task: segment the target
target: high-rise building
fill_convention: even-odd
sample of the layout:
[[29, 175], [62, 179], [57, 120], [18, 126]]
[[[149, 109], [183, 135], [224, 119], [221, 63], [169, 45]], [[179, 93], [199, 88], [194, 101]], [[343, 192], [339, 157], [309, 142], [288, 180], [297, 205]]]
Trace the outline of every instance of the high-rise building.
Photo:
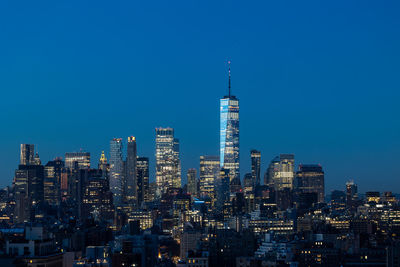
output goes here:
[[296, 178], [295, 183], [296, 189], [303, 193], [317, 193], [318, 202], [324, 202], [324, 173], [321, 165], [304, 165], [299, 165], [299, 170], [296, 174]]
[[80, 210], [81, 212], [80, 216], [83, 218], [88, 218], [91, 214], [97, 220], [112, 220], [114, 216], [113, 199], [112, 194], [109, 188], [109, 184], [108, 179], [106, 179], [101, 170], [92, 170], [82, 170], [81, 176], [85, 177], [83, 185], [84, 189], [82, 193], [82, 205]]
[[255, 190], [254, 185], [255, 185], [254, 178], [252, 174], [253, 173], [246, 173], [244, 177], [243, 183], [244, 187], [244, 193], [247, 195], [252, 194], [254, 191]]
[[181, 172], [179, 154], [179, 140], [174, 137], [174, 129], [170, 128], [156, 128], [156, 172], [157, 194], [159, 196], [168, 191], [169, 188], [181, 188]]
[[137, 147], [135, 137], [131, 136], [132, 137], [128, 137], [127, 150], [127, 156], [125, 166], [125, 170], [124, 195], [124, 200], [128, 203], [136, 205], [137, 201]]
[[239, 159], [239, 100], [235, 96], [231, 95], [231, 79], [230, 66], [229, 68], [229, 83], [228, 88], [229, 90], [228, 95], [223, 97], [220, 101], [220, 167], [229, 170], [230, 182], [232, 184], [240, 184]]
[[115, 138], [110, 141], [110, 177], [109, 179], [110, 189], [113, 194], [114, 202], [115, 206], [119, 206], [122, 204], [123, 182], [123, 165], [122, 142], [122, 138]]
[[18, 172], [19, 179], [20, 177], [21, 179], [24, 175], [25, 181], [28, 184], [24, 185], [27, 189], [28, 196], [33, 203], [34, 204], [36, 204], [44, 201], [44, 188], [43, 184], [44, 180], [44, 167], [41, 165], [20, 165], [18, 170], [16, 172], [16, 177]]
[[36, 206], [44, 202], [44, 167], [41, 165], [32, 165], [31, 166], [29, 162], [27, 165], [19, 165], [19, 168], [15, 171], [14, 184], [14, 192], [16, 203], [14, 211], [14, 221], [18, 223], [29, 221], [31, 219], [32, 211], [32, 207]]
[[282, 154], [274, 158], [271, 162], [267, 170], [265, 184], [272, 186], [277, 190], [281, 190], [285, 188], [293, 189], [294, 171], [294, 154]]
[[354, 206], [354, 204], [358, 197], [357, 193], [358, 189], [357, 184], [354, 183], [354, 181], [348, 181], [346, 184], [346, 206], [350, 208]]
[[34, 145], [32, 144], [21, 144], [20, 147], [20, 165], [33, 165], [34, 163]]
[[106, 157], [104, 151], [102, 151], [101, 155], [99, 160], [98, 169], [102, 170], [102, 173], [104, 177], [108, 177], [110, 169], [110, 167], [109, 165]]
[[193, 168], [189, 169], [188, 168], [187, 175], [187, 192], [193, 196], [197, 196], [197, 170]]
[[219, 157], [217, 156], [211, 156], [207, 155], [205, 156], [200, 156], [200, 196], [208, 196], [213, 199], [215, 199], [215, 193], [216, 195], [215, 189], [216, 181], [220, 174], [220, 166]]
[[215, 205], [217, 209], [221, 211], [226, 203], [229, 201], [230, 192], [229, 187], [230, 184], [229, 179], [229, 170], [223, 168], [221, 169], [220, 169], [218, 177], [216, 181], [216, 201]]
[[90, 167], [90, 153], [88, 152], [73, 152], [69, 153], [65, 153], [65, 167], [71, 169], [89, 169]]
[[140, 206], [143, 201], [150, 201], [149, 190], [149, 158], [145, 157], [138, 157], [137, 160], [137, 187], [138, 205]]
[[179, 188], [182, 186], [181, 177], [181, 170], [180, 151], [180, 144], [179, 139], [175, 138], [174, 139], [173, 148], [173, 152], [175, 164], [175, 168], [174, 173], [175, 171], [175, 176], [173, 180], [173, 187], [178, 188]]
[[330, 200], [331, 209], [339, 212], [343, 212], [345, 209], [346, 203], [346, 195], [344, 191], [338, 190], [333, 190], [331, 193], [331, 198], [330, 196], [331, 202]]
[[256, 150], [251, 150], [251, 173], [254, 183], [253, 187], [255, 188], [255, 186], [260, 185], [260, 178], [261, 172], [260, 174], [261, 168], [261, 152]]
[[50, 205], [59, 205], [61, 200], [61, 194], [60, 190], [61, 186], [61, 179], [62, 171], [64, 167], [64, 162], [61, 158], [57, 158], [52, 161], [49, 161], [44, 168], [44, 201]]

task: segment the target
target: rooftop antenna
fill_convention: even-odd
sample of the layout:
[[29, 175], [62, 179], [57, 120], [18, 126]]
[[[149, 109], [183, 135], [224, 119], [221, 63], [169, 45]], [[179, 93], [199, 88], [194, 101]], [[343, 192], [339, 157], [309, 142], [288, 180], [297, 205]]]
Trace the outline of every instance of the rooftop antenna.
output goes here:
[[231, 96], [231, 71], [230, 67], [231, 61], [228, 61], [228, 66], [229, 80], [228, 88], [229, 90], [229, 99]]

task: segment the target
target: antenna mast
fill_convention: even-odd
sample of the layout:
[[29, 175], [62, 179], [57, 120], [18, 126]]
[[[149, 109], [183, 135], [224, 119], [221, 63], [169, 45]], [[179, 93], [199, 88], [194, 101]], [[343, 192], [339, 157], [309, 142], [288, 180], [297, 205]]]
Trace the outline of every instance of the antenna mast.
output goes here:
[[230, 67], [231, 61], [228, 61], [228, 65], [229, 81], [228, 87], [229, 91], [229, 95], [228, 93], [229, 99], [231, 96], [231, 71]]

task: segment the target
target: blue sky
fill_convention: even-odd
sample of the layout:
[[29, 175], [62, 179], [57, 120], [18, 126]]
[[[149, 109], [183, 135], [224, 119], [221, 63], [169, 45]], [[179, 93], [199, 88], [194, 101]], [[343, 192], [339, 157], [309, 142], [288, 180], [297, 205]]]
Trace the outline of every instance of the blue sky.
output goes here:
[[250, 170], [250, 149], [255, 148], [262, 151], [262, 173], [273, 156], [282, 153], [296, 153], [296, 163], [321, 163], [325, 169], [327, 192], [335, 188], [343, 188], [347, 179], [354, 179], [361, 190], [391, 190], [399, 193], [400, 173], [398, 166], [400, 146], [399, 94], [400, 52], [400, 3], [395, 1], [109, 1], [0, 1], [0, 89], [2, 94], [0, 109], [0, 167], [0, 185], [10, 185], [18, 162], [20, 142], [37, 144], [42, 161], [46, 162], [56, 156], [82, 148], [92, 153], [95, 164], [102, 150], [109, 151], [109, 140], [114, 137], [136, 136], [140, 155], [150, 157], [154, 175], [154, 127], [172, 126], [181, 142], [183, 172], [192, 167], [198, 168], [200, 155], [218, 153], [219, 115], [219, 100], [227, 91], [227, 59], [232, 60], [232, 92], [240, 99], [241, 155], [241, 175]]

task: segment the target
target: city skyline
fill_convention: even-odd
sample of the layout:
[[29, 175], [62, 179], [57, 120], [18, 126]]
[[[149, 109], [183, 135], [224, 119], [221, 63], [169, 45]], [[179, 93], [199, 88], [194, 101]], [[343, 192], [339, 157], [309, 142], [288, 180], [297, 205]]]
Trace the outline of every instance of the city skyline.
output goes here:
[[367, 266], [400, 267], [400, 170], [398, 166], [400, 146], [400, 78], [400, 2], [396, 1], [238, 1], [104, 1], [6, 1], [0, 3], [0, 90], [2, 94], [0, 106], [0, 266], [122, 267], [129, 266], [169, 267], [320, 266]]
[[[101, 153], [99, 156], [91, 154], [91, 152], [81, 148], [80, 147], [79, 152], [63, 152], [61, 155], [65, 153], [66, 157], [69, 153], [71, 155], [80, 154], [84, 154], [89, 156], [88, 164], [95, 166], [104, 154], [104, 150], [100, 149]], [[252, 149], [243, 154], [246, 154], [240, 157], [244, 157], [245, 163], [240, 163], [248, 167], [246, 168], [250, 167], [250, 169], [243, 170], [240, 175], [240, 179], [243, 186], [243, 181], [245, 174], [251, 172], [251, 152], [255, 149]], [[120, 145], [122, 159], [128, 157], [128, 153], [122, 148], [128, 146], [130, 138], [134, 140], [136, 139], [132, 136], [127, 136], [128, 140], [129, 141], [125, 142], [123, 137], [114, 138], [110, 140], [111, 142], [117, 140], [119, 141]], [[268, 171], [268, 167], [271, 162], [280, 155], [285, 153], [279, 153], [278, 155], [270, 159], [261, 158], [261, 176], [265, 176]], [[140, 155], [144, 157], [148, 157], [154, 160], [154, 163], [150, 161], [150, 166], [154, 167], [154, 169], [150, 168], [150, 182], [156, 182], [156, 173], [155, 166], [156, 158], [153, 152], [153, 155]], [[234, 100], [238, 100], [235, 96], [231, 95], [231, 83], [230, 64], [229, 60], [229, 69], [228, 73], [229, 83], [228, 88], [229, 92], [228, 96], [224, 96], [220, 101], [221, 102], [220, 113], [222, 113], [223, 104], [222, 103], [225, 99], [229, 99], [233, 97]], [[201, 167], [201, 163], [196, 166], [190, 166], [185, 169], [183, 169], [179, 172], [182, 172], [181, 176], [182, 186], [187, 183], [184, 173], [191, 169], [195, 169], [200, 172]], [[294, 160], [295, 164], [294, 173], [300, 169], [301, 165], [308, 164], [317, 164], [321, 165], [321, 162], [305, 162]], [[22, 146], [35, 146], [36, 150], [36, 155], [31, 154], [31, 158], [32, 157], [38, 156], [38, 144], [19, 144], [21, 151], [18, 153], [21, 161], [22, 159]], [[339, 185], [339, 187], [332, 186], [332, 188], [327, 188], [325, 193], [329, 194], [330, 191], [338, 190], [342, 190], [343, 185]], [[54, 158], [48, 158], [48, 161], [56, 160], [61, 158], [65, 160], [66, 159], [59, 156], [55, 156]], [[107, 158], [112, 158], [111, 154], [111, 150], [104, 149], [108, 152], [107, 154]], [[222, 151], [221, 149], [222, 141], [221, 136], [222, 128], [220, 128], [220, 146], [219, 150]], [[346, 182], [355, 180], [357, 182], [363, 182], [350, 177], [351, 178], [346, 179]], [[170, 129], [173, 131], [175, 130], [171, 126], [164, 129]], [[222, 127], [222, 120], [220, 117], [220, 127]], [[154, 147], [156, 147], [156, 137], [154, 140]], [[224, 157], [219, 154], [218, 158], [222, 159]], [[124, 176], [127, 174], [122, 174], [123, 179], [128, 179]], [[110, 179], [112, 180], [112, 170]], [[156, 131], [160, 128], [155, 127]], [[175, 138], [172, 141], [179, 140]], [[202, 156], [199, 156], [200, 162]], [[366, 189], [362, 191], [370, 191]], [[7, 181], [5, 186], [8, 186]], [[297, 155], [294, 152], [293, 155]], [[66, 162], [67, 166], [69, 164]], [[222, 163], [220, 163], [222, 168]], [[262, 180], [265, 178], [261, 178]]]
[[[154, 9], [143, 3], [138, 6], [105, 6], [101, 1], [97, 7], [99, 14], [76, 11], [74, 2], [64, 5], [54, 3], [46, 7], [29, 4], [17, 12], [4, 12], [4, 10], [17, 10], [19, 6], [8, 2], [1, 11], [0, 21], [10, 26], [1, 38], [0, 46], [4, 52], [0, 66], [3, 72], [0, 84], [4, 90], [1, 123], [5, 130], [0, 135], [2, 150], [0, 157], [3, 167], [0, 171], [0, 186], [10, 185], [19, 156], [18, 148], [21, 143], [35, 144], [43, 162], [81, 148], [91, 153], [93, 165], [112, 138], [134, 136], [138, 139], [138, 153], [150, 158], [150, 177], [154, 180], [154, 128], [161, 126], [174, 128], [181, 141], [182, 175], [190, 168], [198, 168], [199, 155], [218, 155], [219, 100], [227, 91], [227, 60], [232, 59], [233, 77], [233, 90], [241, 102], [241, 177], [250, 170], [250, 149], [262, 151], [261, 176], [274, 157], [282, 153], [295, 153], [297, 163], [309, 164], [319, 163], [324, 167], [327, 192], [341, 187], [350, 178], [358, 183], [360, 191], [398, 187], [400, 174], [396, 164], [400, 130], [396, 115], [400, 112], [396, 101], [399, 97], [398, 63], [400, 56], [396, 48], [399, 43], [399, 19], [396, 13], [399, 3], [358, 5], [344, 2], [311, 4], [255, 3], [258, 8], [226, 3], [197, 5], [181, 2], [183, 13], [161, 3]], [[210, 20], [205, 22], [199, 11], [210, 12]], [[68, 14], [73, 14], [76, 19], [72, 22]], [[385, 166], [384, 172], [375, 166]], [[88, 5], [83, 10], [92, 10]], [[66, 24], [60, 18], [71, 22]]]

